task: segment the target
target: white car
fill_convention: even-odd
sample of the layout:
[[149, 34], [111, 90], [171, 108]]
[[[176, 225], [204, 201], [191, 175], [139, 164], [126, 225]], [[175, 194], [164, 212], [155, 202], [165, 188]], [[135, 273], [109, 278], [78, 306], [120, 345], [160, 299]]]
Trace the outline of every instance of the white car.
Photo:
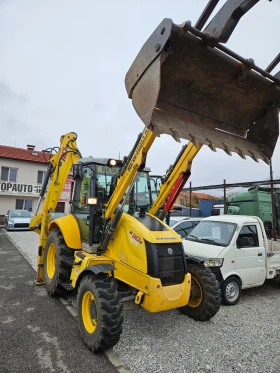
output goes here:
[[178, 220], [176, 221], [175, 217], [171, 217], [170, 219], [170, 223], [169, 224], [176, 233], [181, 236], [182, 239], [185, 239], [199, 223], [199, 222], [203, 220], [203, 218], [187, 217], [180, 217], [182, 218], [177, 217]]
[[5, 216], [4, 221], [4, 227], [7, 231], [10, 230], [29, 230], [29, 226], [31, 218], [31, 214], [29, 211], [25, 210], [13, 209], [14, 210], [9, 210]]

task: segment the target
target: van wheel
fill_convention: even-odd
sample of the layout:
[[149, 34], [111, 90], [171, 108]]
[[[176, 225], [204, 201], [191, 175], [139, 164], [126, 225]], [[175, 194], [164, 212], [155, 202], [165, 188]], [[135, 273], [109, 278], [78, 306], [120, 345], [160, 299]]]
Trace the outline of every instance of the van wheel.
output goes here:
[[227, 305], [234, 305], [239, 301], [241, 294], [241, 283], [238, 279], [234, 277], [229, 277], [231, 278], [226, 279], [222, 287], [222, 299], [224, 304]]

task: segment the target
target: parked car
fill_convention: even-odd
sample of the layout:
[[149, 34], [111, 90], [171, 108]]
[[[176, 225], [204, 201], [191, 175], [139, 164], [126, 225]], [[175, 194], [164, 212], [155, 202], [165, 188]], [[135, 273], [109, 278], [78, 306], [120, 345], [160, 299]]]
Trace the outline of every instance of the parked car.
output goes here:
[[[171, 227], [177, 223], [184, 220], [188, 220], [189, 218], [190, 217], [182, 216], [170, 216], [169, 225]], [[166, 222], [166, 218], [164, 221]]]
[[182, 239], [185, 239], [199, 223], [204, 218], [196, 218], [188, 217], [190, 218], [185, 218], [178, 221], [173, 224], [171, 223], [170, 225], [175, 232], [180, 235]]
[[61, 212], [53, 212], [51, 213], [50, 214], [50, 221], [61, 217], [66, 216], [66, 214]]
[[4, 227], [7, 231], [12, 230], [29, 230], [29, 224], [31, 219], [31, 215], [30, 211], [24, 210], [12, 209], [7, 212], [7, 215], [5, 215], [4, 222]]

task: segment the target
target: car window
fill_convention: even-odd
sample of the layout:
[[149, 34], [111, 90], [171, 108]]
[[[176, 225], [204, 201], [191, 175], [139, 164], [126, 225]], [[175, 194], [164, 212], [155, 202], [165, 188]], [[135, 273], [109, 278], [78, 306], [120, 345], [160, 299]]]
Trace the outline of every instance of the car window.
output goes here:
[[192, 231], [193, 227], [192, 222], [186, 221], [177, 225], [174, 229], [174, 231], [178, 234], [183, 238], [184, 238]]
[[32, 216], [31, 215], [29, 211], [23, 210], [12, 210], [10, 214], [10, 218], [19, 218], [24, 217], [28, 218]]
[[[240, 247], [258, 247], [259, 245], [257, 229], [257, 226], [255, 225], [246, 225], [244, 226], [243, 226], [239, 234], [237, 241], [237, 246]], [[242, 242], [242, 240], [244, 238], [249, 240], [247, 240]]]
[[194, 221], [192, 222], [193, 226], [194, 227], [195, 227], [201, 222], [199, 221]]

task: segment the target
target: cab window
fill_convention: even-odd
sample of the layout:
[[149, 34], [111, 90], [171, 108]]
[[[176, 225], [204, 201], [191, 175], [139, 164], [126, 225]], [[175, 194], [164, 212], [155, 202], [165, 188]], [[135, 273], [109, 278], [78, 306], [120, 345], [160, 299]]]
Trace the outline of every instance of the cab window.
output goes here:
[[243, 226], [239, 234], [237, 241], [237, 247], [258, 247], [259, 245], [258, 235], [257, 230], [257, 226], [255, 225], [246, 225], [244, 226]]

